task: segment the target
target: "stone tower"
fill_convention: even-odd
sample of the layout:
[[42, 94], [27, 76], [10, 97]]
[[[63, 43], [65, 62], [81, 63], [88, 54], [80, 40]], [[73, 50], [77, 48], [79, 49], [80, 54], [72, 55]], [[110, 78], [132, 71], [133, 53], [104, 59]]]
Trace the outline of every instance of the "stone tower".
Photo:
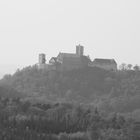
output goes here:
[[46, 55], [44, 54], [39, 54], [39, 64], [45, 64], [46, 62]]
[[76, 54], [80, 56], [83, 56], [84, 54], [84, 47], [79, 44], [80, 45], [76, 46]]

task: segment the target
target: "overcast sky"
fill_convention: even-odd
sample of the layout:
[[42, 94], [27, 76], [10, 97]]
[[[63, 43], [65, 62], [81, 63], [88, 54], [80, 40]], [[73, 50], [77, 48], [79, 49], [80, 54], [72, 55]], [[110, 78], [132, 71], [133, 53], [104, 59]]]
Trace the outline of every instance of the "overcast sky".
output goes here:
[[92, 59], [97, 58], [114, 58], [119, 64], [125, 62], [125, 63], [140, 64], [140, 0], [1, 0], [0, 3], [0, 71], [0, 75], [13, 72], [18, 68], [20, 68], [37, 63], [39, 53], [46, 53], [47, 57], [47, 61], [51, 56], [56, 56], [60, 52], [75, 52], [75, 46], [78, 44], [85, 46], [85, 54], [90, 56]]

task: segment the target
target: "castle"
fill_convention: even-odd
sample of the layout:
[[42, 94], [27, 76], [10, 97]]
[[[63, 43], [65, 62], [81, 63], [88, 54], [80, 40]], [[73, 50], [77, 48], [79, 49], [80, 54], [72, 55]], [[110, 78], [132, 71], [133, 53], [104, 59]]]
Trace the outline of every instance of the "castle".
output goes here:
[[98, 67], [107, 70], [112, 71], [116, 71], [117, 69], [117, 64], [115, 60], [113, 59], [101, 59], [97, 58], [92, 61], [91, 60], [89, 57], [84, 55], [84, 47], [80, 45], [76, 46], [76, 53], [62, 53], [60, 52], [57, 57], [53, 57], [50, 59], [48, 64], [46, 64], [46, 58], [45, 54], [39, 54], [39, 60], [38, 67], [39, 69], [43, 69], [49, 71], [53, 70], [60, 71], [70, 71], [76, 69], [81, 69], [87, 67]]

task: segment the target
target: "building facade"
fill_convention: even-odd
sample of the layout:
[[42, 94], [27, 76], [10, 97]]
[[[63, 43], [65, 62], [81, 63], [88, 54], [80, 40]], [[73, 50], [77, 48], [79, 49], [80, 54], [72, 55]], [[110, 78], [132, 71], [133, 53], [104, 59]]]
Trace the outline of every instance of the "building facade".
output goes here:
[[89, 63], [89, 67], [96, 67], [107, 70], [112, 71], [117, 71], [117, 64], [115, 60], [113, 59], [95, 59], [93, 62]]

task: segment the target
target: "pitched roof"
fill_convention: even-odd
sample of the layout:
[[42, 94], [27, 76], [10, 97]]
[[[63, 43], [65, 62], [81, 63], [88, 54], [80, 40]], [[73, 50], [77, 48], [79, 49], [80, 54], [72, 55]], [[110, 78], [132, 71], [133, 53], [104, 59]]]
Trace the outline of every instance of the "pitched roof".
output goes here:
[[54, 63], [58, 60], [57, 59], [56, 57], [52, 57], [49, 61], [49, 63]]
[[49, 60], [53, 60], [56, 61], [57, 59], [57, 57], [53, 57]]
[[103, 64], [117, 64], [115, 60], [113, 59], [103, 59], [97, 58], [92, 62]]
[[58, 57], [60, 55], [63, 57], [71, 57], [75, 58], [79, 57], [79, 55], [72, 53], [59, 53]]

